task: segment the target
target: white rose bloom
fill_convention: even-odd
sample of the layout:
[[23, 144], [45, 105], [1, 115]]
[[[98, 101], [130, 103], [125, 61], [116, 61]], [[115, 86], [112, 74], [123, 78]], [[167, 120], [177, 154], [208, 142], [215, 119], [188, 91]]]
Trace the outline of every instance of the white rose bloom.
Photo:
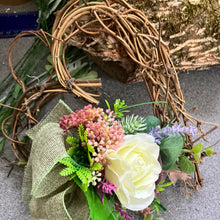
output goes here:
[[123, 207], [135, 211], [142, 210], [149, 206], [152, 202], [154, 198], [155, 182], [158, 178], [161, 171], [161, 166], [158, 161], [159, 153], [159, 146], [155, 143], [155, 139], [150, 135], [142, 133], [139, 133], [135, 135], [125, 135], [125, 140], [117, 151], [112, 150], [108, 150], [106, 153], [107, 158], [111, 163], [105, 169], [105, 178], [114, 184], [118, 188], [115, 192]]

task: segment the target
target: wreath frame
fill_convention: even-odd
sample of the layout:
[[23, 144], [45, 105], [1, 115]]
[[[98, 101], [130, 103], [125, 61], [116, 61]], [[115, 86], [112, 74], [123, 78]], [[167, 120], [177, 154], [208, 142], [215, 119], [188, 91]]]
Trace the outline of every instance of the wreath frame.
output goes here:
[[[9, 64], [13, 77], [22, 88], [23, 93], [17, 102], [12, 115], [6, 118], [2, 124], [2, 132], [12, 143], [12, 148], [16, 157], [20, 161], [27, 161], [30, 150], [30, 139], [25, 143], [19, 140], [19, 136], [23, 131], [32, 127], [38, 123], [37, 118], [40, 109], [47, 103], [57, 95], [63, 93], [73, 93], [78, 97], [87, 100], [88, 102], [98, 104], [97, 98], [101, 94], [94, 89], [101, 87], [101, 79], [89, 80], [77, 80], [73, 79], [67, 69], [65, 61], [65, 50], [68, 44], [79, 47], [87, 52], [86, 46], [77, 42], [75, 36], [83, 36], [82, 41], [89, 38], [91, 43], [91, 39], [110, 36], [114, 39], [114, 49], [118, 59], [125, 58], [136, 64], [147, 90], [149, 97], [153, 103], [153, 113], [155, 117], [159, 118], [163, 126], [171, 121], [178, 124], [183, 123], [188, 127], [190, 123], [198, 128], [200, 135], [195, 141], [190, 136], [186, 136], [184, 149], [192, 149], [193, 145], [202, 138], [206, 141], [205, 136], [213, 131], [217, 128], [218, 124], [206, 122], [195, 118], [186, 112], [184, 105], [185, 101], [180, 86], [178, 76], [172, 61], [169, 55], [169, 49], [165, 42], [161, 39], [161, 28], [158, 32], [143, 13], [129, 5], [125, 0], [105, 0], [101, 2], [86, 2], [79, 4], [80, 0], [70, 0], [62, 9], [56, 13], [56, 16], [51, 35], [42, 30], [36, 31], [25, 31], [19, 34], [13, 41], [10, 46], [8, 56]], [[11, 55], [13, 47], [19, 39], [26, 35], [32, 34], [39, 38], [50, 50], [52, 56], [54, 69], [46, 81], [42, 84], [27, 88], [24, 82], [21, 81], [14, 71], [11, 59]], [[189, 185], [195, 190], [204, 185], [202, 176], [199, 169], [198, 163], [194, 163], [195, 167], [194, 178], [194, 183], [191, 183], [188, 179], [184, 186]], [[12, 128], [12, 137], [9, 137], [4, 130], [6, 124]], [[202, 128], [203, 123], [213, 126], [209, 131], [205, 132]], [[51, 81], [54, 74], [57, 75], [58, 81]], [[90, 18], [84, 24], [85, 15]], [[166, 101], [168, 105], [160, 102]], [[202, 157], [207, 156], [203, 153]]]

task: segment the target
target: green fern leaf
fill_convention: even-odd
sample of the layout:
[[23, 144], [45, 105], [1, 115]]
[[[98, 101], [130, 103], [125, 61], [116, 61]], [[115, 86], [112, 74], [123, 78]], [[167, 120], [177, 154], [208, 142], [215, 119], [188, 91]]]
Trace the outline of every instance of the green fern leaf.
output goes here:
[[62, 176], [67, 176], [72, 175], [75, 171], [75, 170], [69, 167], [68, 167], [64, 169], [60, 172], [61, 177]]
[[70, 168], [75, 171], [79, 170], [80, 168], [80, 166], [70, 157], [65, 157], [61, 159], [58, 159], [59, 162], [64, 165]]
[[84, 167], [80, 167], [82, 168], [76, 172], [77, 175], [80, 180], [81, 180], [82, 184], [87, 184], [88, 186], [88, 183], [93, 181], [92, 172], [89, 168]]
[[84, 133], [84, 140], [87, 144], [88, 140], [88, 130], [86, 129]]
[[75, 152], [75, 148], [77, 147], [70, 147], [67, 152], [67, 153], [71, 158], [74, 154]]
[[78, 178], [79, 178], [83, 185], [84, 184], [88, 184], [88, 180], [85, 175], [80, 171], [82, 170], [78, 170], [76, 173]]
[[81, 141], [82, 143], [84, 139], [84, 131], [85, 133], [83, 125], [81, 123], [78, 128], [78, 134]]
[[93, 179], [92, 173], [91, 169], [84, 167], [80, 170], [82, 173], [83, 173], [90, 183], [91, 181], [92, 183]]
[[77, 146], [78, 143], [77, 138], [73, 137], [67, 137], [66, 142], [71, 145], [73, 146]]
[[71, 162], [67, 159], [69, 157], [65, 157], [63, 158], [59, 158], [58, 161], [59, 162], [64, 165], [71, 168], [75, 168], [74, 167]]

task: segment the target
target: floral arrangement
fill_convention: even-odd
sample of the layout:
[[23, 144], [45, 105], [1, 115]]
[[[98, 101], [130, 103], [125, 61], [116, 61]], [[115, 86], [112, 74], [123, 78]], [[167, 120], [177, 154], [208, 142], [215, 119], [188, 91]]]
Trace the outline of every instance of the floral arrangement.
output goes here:
[[132, 218], [127, 211], [129, 210], [141, 212], [146, 219], [151, 219], [155, 210], [158, 213], [165, 210], [158, 199], [157, 194], [165, 188], [180, 179], [185, 181], [192, 177], [188, 175], [194, 171], [193, 162], [199, 162], [202, 152], [210, 156], [215, 152], [210, 147], [202, 151], [202, 144], [195, 145], [191, 150], [183, 149], [184, 145], [185, 134], [192, 136], [196, 134], [197, 129], [193, 127], [187, 127], [180, 125], [171, 125], [171, 123], [162, 128], [160, 120], [153, 116], [149, 116], [145, 118], [135, 115], [123, 115], [129, 112], [128, 108], [136, 106], [127, 106], [124, 101], [116, 100], [113, 112], [108, 102], [106, 101], [108, 108], [105, 112], [102, 108], [91, 107], [92, 105], [85, 106], [84, 108], [60, 118], [60, 126], [65, 132], [72, 131], [72, 134], [66, 140], [70, 147], [68, 151], [68, 157], [60, 158], [58, 161], [66, 167], [60, 172], [60, 176], [69, 176], [84, 192], [87, 198], [90, 210], [90, 216], [92, 220], [101, 219], [123, 219], [128, 220]]

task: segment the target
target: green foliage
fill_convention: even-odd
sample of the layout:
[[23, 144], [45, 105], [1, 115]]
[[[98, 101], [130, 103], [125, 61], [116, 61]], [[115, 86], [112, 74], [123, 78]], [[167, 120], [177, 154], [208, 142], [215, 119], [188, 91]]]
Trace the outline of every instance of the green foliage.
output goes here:
[[[65, 157], [61, 159], [58, 159], [59, 162], [64, 165], [68, 167], [66, 168], [64, 168], [60, 173], [61, 176], [71, 176], [70, 179], [72, 179], [76, 177], [77, 176], [81, 182], [82, 185], [84, 186], [88, 186], [89, 182], [91, 182], [93, 181], [92, 176], [92, 169], [87, 167], [85, 167], [77, 163], [73, 158], [69, 157]], [[84, 190], [87, 190], [87, 188], [84, 188]]]
[[84, 146], [83, 147], [84, 151], [87, 156], [87, 158], [90, 164], [93, 164], [93, 159], [92, 161], [91, 154], [89, 153], [94, 153], [95, 151], [94, 147], [89, 144], [88, 141], [88, 132], [87, 128], [86, 131], [83, 126], [84, 125], [79, 125], [78, 130], [79, 142], [78, 140], [79, 146], [79, 150], [83, 151], [82, 148], [82, 144], [86, 145]]
[[104, 220], [102, 219], [109, 220], [121, 220], [124, 218], [120, 217], [119, 211], [114, 211], [114, 201], [110, 200], [114, 198], [111, 197], [111, 198], [109, 201], [104, 194], [104, 204], [102, 204], [94, 188], [90, 186], [86, 192], [85, 193], [86, 196], [88, 201], [90, 211], [90, 215], [92, 220]]
[[62, 8], [69, 0], [51, 0], [47, 1], [43, 0], [35, 0], [37, 5], [38, 5], [39, 11], [38, 25], [39, 27], [37, 28], [41, 28], [40, 27], [46, 31], [49, 31], [54, 21], [54, 11], [55, 11]]
[[161, 125], [161, 121], [157, 118], [153, 116], [150, 116], [146, 117], [146, 118], [144, 122], [147, 126], [146, 132], [149, 133], [153, 127], [155, 129], [156, 127]]
[[[68, 167], [64, 169], [60, 172], [61, 177], [62, 176], [69, 176], [75, 173], [75, 170], [72, 168]], [[61, 162], [60, 160], [59, 162]]]
[[191, 150], [186, 149], [182, 149], [184, 150], [182, 151], [186, 153], [187, 152], [192, 154], [197, 163], [200, 163], [201, 154], [202, 152], [203, 144], [202, 142], [194, 146]]
[[87, 144], [88, 140], [88, 131], [87, 128], [84, 132], [84, 136], [83, 134], [84, 138], [84, 140]]
[[74, 137], [69, 137], [65, 140], [72, 146], [68, 149], [67, 154], [71, 157], [78, 163], [84, 166], [89, 166], [89, 164], [93, 165], [93, 161], [91, 157], [91, 154], [95, 152], [95, 151], [94, 147], [89, 144], [88, 141], [88, 132], [87, 128], [86, 131], [82, 125], [80, 125], [78, 129], [78, 139]]
[[197, 153], [201, 152], [201, 151], [203, 147], [203, 143], [202, 142], [198, 144], [193, 147], [192, 150], [193, 153]]
[[47, 57], [47, 61], [52, 65], [53, 65], [52, 56], [50, 53]]
[[114, 112], [116, 113], [116, 117], [120, 118], [124, 116], [124, 114], [122, 113], [131, 112], [128, 110], [124, 110], [125, 107], [127, 107], [127, 105], [125, 105], [125, 101], [124, 100], [120, 101], [120, 99], [116, 99], [114, 106]]
[[206, 152], [206, 155], [210, 157], [217, 152], [213, 150], [213, 147], [208, 147], [204, 150], [203, 151], [205, 154]]
[[210, 157], [216, 152], [213, 149], [213, 148], [208, 147], [204, 150], [202, 150], [203, 146], [203, 143], [202, 142], [194, 146], [191, 150], [187, 149], [183, 149], [182, 152], [183, 153], [188, 153], [192, 154], [197, 163], [200, 163], [201, 154], [204, 152], [205, 153]]
[[78, 145], [78, 141], [77, 138], [73, 137], [69, 137], [71, 136], [67, 137], [67, 140], [66, 138], [67, 143], [73, 146], [77, 146]]
[[162, 218], [154, 218], [153, 214], [151, 214], [147, 215], [144, 219], [145, 220], [165, 220]]
[[171, 134], [171, 136], [164, 138], [161, 140], [160, 149], [160, 154], [162, 161], [162, 166], [164, 170], [173, 169], [177, 169], [177, 167], [176, 162], [179, 156], [184, 145], [184, 137], [182, 136], [172, 136]]
[[[128, 110], [123, 110], [128, 106], [124, 104], [126, 103], [125, 102], [124, 100], [120, 101], [120, 99], [116, 99], [116, 100], [114, 104], [114, 111], [116, 115], [117, 118], [120, 118], [124, 116], [124, 113], [131, 112]], [[106, 100], [105, 101], [108, 108], [109, 109], [111, 109], [109, 102]]]
[[102, 165], [98, 163], [94, 163], [92, 159], [90, 154], [94, 152], [95, 151], [93, 147], [89, 144], [88, 143], [88, 130], [83, 127], [83, 125], [79, 125], [78, 130], [78, 139], [74, 137], [69, 137], [66, 139], [67, 143], [71, 145], [71, 146], [67, 152], [67, 154], [70, 156], [57, 160], [68, 168], [64, 168], [60, 173], [61, 176], [70, 176], [70, 179], [74, 179], [75, 180], [77, 178], [80, 184], [80, 187], [85, 191], [86, 191], [90, 182], [93, 182], [93, 179], [92, 172], [95, 171], [102, 169]]
[[18, 96], [22, 90], [21, 86], [18, 84], [16, 84], [13, 92], [13, 98], [17, 99], [18, 97]]
[[161, 212], [167, 211], [166, 210], [166, 208], [160, 203], [159, 199], [155, 196], [155, 197], [152, 203], [151, 204], [151, 211], [153, 212], [155, 209], [156, 211], [159, 216], [161, 210]]
[[[142, 103], [137, 104], [129, 106], [125, 105], [125, 101], [124, 100], [120, 101], [120, 99], [116, 99], [114, 106], [114, 111], [117, 115], [116, 117], [120, 118], [124, 116], [124, 114], [122, 113], [130, 112], [129, 110], [125, 110], [127, 109], [140, 106], [150, 104], [159, 103], [163, 103], [167, 105], [168, 110], [171, 115], [172, 115], [172, 113], [169, 106], [168, 107], [168, 103], [165, 101], [150, 102]], [[111, 110], [109, 102], [106, 99], [105, 101], [109, 110], [110, 108]], [[160, 120], [155, 117], [154, 118], [158, 120]], [[148, 130], [150, 131], [150, 130], [152, 127]], [[155, 124], [154, 121], [153, 124]], [[153, 116], [149, 116], [152, 117], [153, 117]]]
[[[80, 124], [78, 128], [78, 134], [81, 141], [82, 143], [84, 140], [84, 136], [85, 130], [82, 124]], [[86, 136], [86, 138], [87, 138], [87, 137]]]
[[94, 163], [92, 167], [91, 168], [92, 170], [97, 171], [102, 169], [102, 165], [98, 163]]
[[[73, 173], [80, 169], [80, 165], [75, 162], [71, 157], [65, 157], [61, 159], [58, 159], [59, 162], [64, 165], [71, 169]], [[62, 175], [65, 176], [67, 175]]]
[[202, 142], [198, 144], [192, 148], [192, 152], [195, 160], [199, 163], [201, 162], [199, 161], [201, 156], [201, 152], [203, 147], [203, 143]]
[[1, 152], [2, 151], [6, 141], [6, 138], [3, 138], [0, 142], [0, 154]]
[[91, 146], [91, 145], [87, 143], [88, 151], [92, 153], [96, 152], [95, 151], [94, 147]]
[[50, 73], [52, 72], [53, 68], [52, 56], [50, 53], [47, 57], [47, 60], [49, 64], [46, 64], [45, 67], [46, 71]]
[[149, 214], [143, 219], [146, 220], [153, 220], [153, 216], [154, 218], [153, 214]]
[[106, 99], [105, 102], [107, 106], [108, 109], [112, 109], [111, 108], [109, 103]]
[[77, 163], [83, 166], [89, 167], [89, 164], [90, 162], [88, 158], [88, 151], [86, 147], [83, 147], [80, 145], [76, 147], [72, 147], [67, 151], [69, 152], [67, 152], [69, 156], [73, 158]]
[[181, 170], [186, 173], [189, 174], [193, 173], [195, 170], [195, 166], [193, 164], [186, 156], [182, 155], [179, 157], [179, 165]]
[[53, 66], [51, 65], [45, 65], [45, 68], [47, 72], [51, 73], [53, 69]]
[[27, 161], [18, 161], [17, 164], [17, 166], [23, 166], [27, 165]]
[[88, 69], [83, 72], [82, 71], [81, 69], [74, 69], [76, 70], [72, 70], [70, 73], [71, 76], [76, 79], [96, 79], [98, 77], [98, 73], [97, 72], [93, 70], [89, 71], [89, 69]]
[[172, 182], [163, 183], [166, 181], [164, 180], [162, 180], [156, 187], [157, 190], [160, 191], [164, 191], [165, 189], [165, 187], [167, 187], [173, 184]]
[[92, 70], [91, 70], [93, 61], [89, 60], [88, 58], [83, 51], [84, 50], [79, 50], [78, 48], [71, 46], [67, 46], [65, 53], [67, 68], [70, 73], [71, 76], [76, 79], [94, 79], [98, 77], [98, 73]]
[[141, 117], [137, 115], [135, 116], [132, 114], [131, 116], [127, 116], [123, 117], [119, 123], [121, 124], [123, 129], [125, 132], [125, 134], [135, 134], [139, 132], [143, 132], [147, 129], [147, 125], [144, 118]]
[[82, 184], [88, 185], [88, 183], [93, 181], [92, 174], [92, 170], [86, 167], [81, 167], [77, 172], [76, 170], [77, 177], [81, 180]]

